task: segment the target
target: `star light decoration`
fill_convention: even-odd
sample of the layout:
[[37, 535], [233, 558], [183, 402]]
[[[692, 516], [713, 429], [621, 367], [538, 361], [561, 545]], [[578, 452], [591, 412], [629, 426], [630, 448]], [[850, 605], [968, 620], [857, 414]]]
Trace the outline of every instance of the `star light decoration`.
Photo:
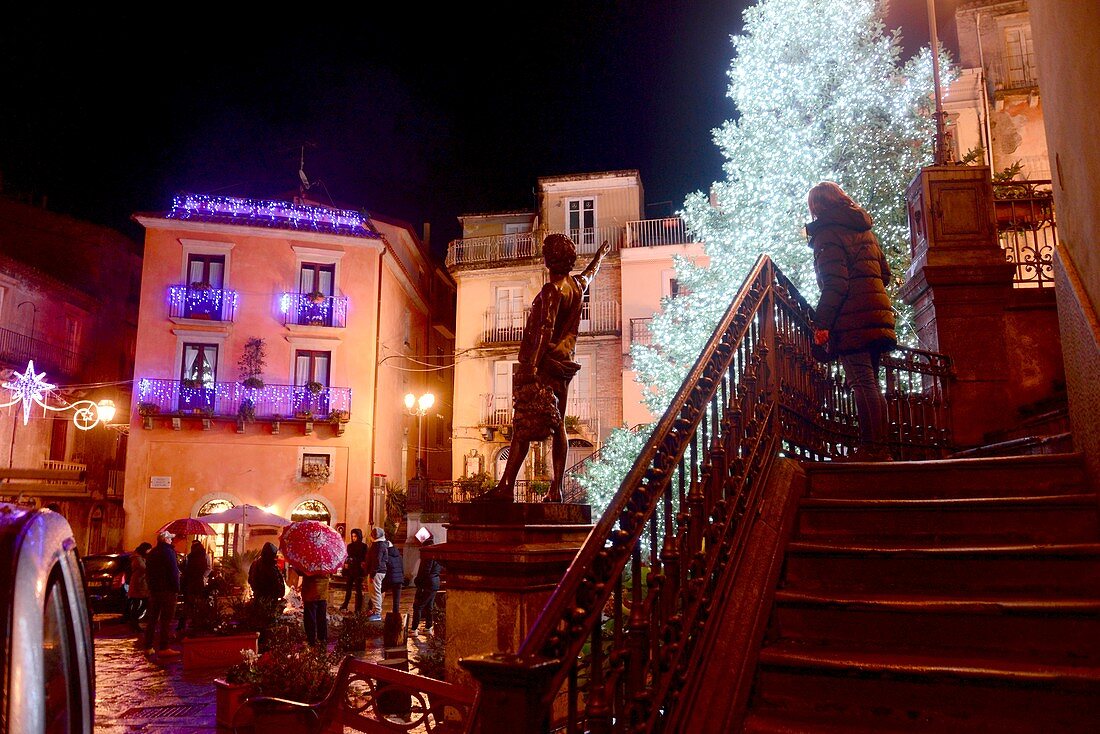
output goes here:
[[50, 394], [57, 386], [44, 380], [46, 372], [36, 373], [33, 360], [29, 360], [27, 367], [23, 372], [13, 371], [14, 378], [2, 384], [2, 387], [10, 391], [11, 399], [4, 403], [0, 403], [0, 408], [8, 407], [18, 403], [22, 403], [23, 425], [28, 424], [32, 404], [37, 404], [47, 411], [58, 412], [72, 409], [74, 411], [73, 422], [79, 429], [88, 430], [99, 423], [111, 419], [100, 414], [100, 406], [89, 400], [82, 400], [71, 403], [61, 400], [64, 404], [60, 407], [51, 406], [48, 402]]

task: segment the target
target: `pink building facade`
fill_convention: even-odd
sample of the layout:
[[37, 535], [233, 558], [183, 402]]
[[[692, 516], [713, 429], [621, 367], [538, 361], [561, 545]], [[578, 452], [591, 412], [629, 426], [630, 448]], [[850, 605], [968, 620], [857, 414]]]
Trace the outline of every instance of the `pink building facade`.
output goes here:
[[[407, 474], [417, 446], [401, 397], [428, 377], [400, 368], [428, 352], [429, 309], [432, 267], [416, 235], [402, 225], [378, 223], [358, 212], [284, 202], [182, 195], [166, 213], [135, 215], [146, 235], [125, 498], [127, 545], [134, 546], [171, 519], [202, 516], [243, 504], [256, 505], [289, 519], [320, 519], [346, 532], [384, 523], [386, 487]], [[226, 555], [261, 544], [275, 529], [218, 526], [216, 554]]]

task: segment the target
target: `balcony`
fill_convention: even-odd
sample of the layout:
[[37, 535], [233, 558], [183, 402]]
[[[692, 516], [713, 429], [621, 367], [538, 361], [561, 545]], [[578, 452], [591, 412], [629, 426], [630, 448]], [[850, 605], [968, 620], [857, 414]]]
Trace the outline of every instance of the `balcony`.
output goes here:
[[311, 293], [298, 293], [286, 292], [281, 295], [280, 306], [284, 325], [313, 326], [342, 328], [346, 327], [347, 298], [342, 296], [328, 296]]
[[237, 292], [230, 290], [193, 284], [191, 285], [174, 285], [168, 287], [169, 303], [169, 316], [174, 319], [178, 318], [222, 322], [234, 322], [237, 303]]
[[[524, 328], [531, 308], [501, 310], [493, 309], [487, 310], [484, 316], [484, 328], [480, 343], [482, 345], [516, 343], [522, 340]], [[586, 335], [615, 334], [619, 332], [621, 321], [621, 308], [619, 302], [609, 301], [586, 302], [582, 307], [581, 320], [579, 326], [578, 335]]]
[[80, 366], [81, 355], [64, 347], [48, 343], [8, 329], [0, 328], [0, 361], [6, 362], [23, 370], [30, 360], [34, 360], [36, 369], [51, 374], [75, 376]]
[[[595, 436], [604, 426], [609, 430], [621, 420], [621, 409], [613, 399], [574, 396], [568, 398], [565, 413], [567, 417], [567, 430], [571, 433], [580, 433], [574, 427], [583, 428], [585, 433]], [[512, 394], [489, 393], [481, 395], [481, 413], [478, 425], [493, 428], [512, 426]]]
[[151, 418], [158, 415], [174, 416], [197, 415], [206, 418], [256, 419], [276, 421], [291, 419], [306, 421], [327, 421], [342, 425], [351, 415], [351, 387], [322, 387], [316, 393], [303, 385], [266, 385], [260, 388], [246, 387], [238, 382], [219, 382], [195, 387], [184, 381], [143, 377], [138, 383], [138, 411], [146, 420], [146, 427], [151, 427]]
[[617, 251], [621, 245], [624, 232], [623, 227], [604, 227], [579, 230], [539, 230], [527, 233], [488, 236], [453, 240], [449, 245], [446, 263], [448, 267], [468, 265], [480, 265], [494, 267], [504, 262], [516, 264], [542, 257], [542, 243], [546, 236], [555, 232], [568, 235], [577, 246], [578, 258], [594, 255], [604, 241], [609, 243], [613, 251]]
[[1017, 288], [1050, 288], [1054, 286], [1053, 255], [1057, 239], [1050, 180], [1028, 180], [993, 184], [994, 202], [999, 241], [1007, 260], [1017, 266], [1013, 285]]
[[682, 245], [691, 244], [697, 241], [688, 235], [683, 221], [679, 216], [660, 219], [631, 221], [626, 223], [623, 248], [653, 247], [667, 245]]
[[992, 80], [995, 97], [1007, 94], [1020, 94], [1034, 91], [1039, 87], [1038, 70], [1033, 53], [1004, 55], [1000, 63], [994, 66]]

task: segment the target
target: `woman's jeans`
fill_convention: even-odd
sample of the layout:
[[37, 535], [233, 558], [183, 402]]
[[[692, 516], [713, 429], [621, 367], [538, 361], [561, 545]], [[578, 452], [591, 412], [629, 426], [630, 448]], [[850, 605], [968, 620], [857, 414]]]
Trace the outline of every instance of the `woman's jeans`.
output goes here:
[[886, 449], [887, 411], [887, 403], [879, 387], [878, 380], [879, 352], [865, 352], [839, 355], [839, 360], [844, 370], [846, 379], [852, 389], [856, 405], [860, 436], [860, 446], [870, 448]]
[[326, 643], [328, 639], [327, 614], [327, 601], [323, 599], [314, 601], [307, 601], [303, 603], [303, 624], [308, 644], [313, 645], [319, 642]]

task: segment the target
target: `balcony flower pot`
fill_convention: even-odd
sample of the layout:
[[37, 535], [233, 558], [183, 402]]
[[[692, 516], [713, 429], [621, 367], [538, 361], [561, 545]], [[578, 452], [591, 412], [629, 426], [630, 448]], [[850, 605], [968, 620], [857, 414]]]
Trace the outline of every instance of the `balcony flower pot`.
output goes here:
[[235, 634], [216, 634], [200, 636], [186, 637], [181, 640], [183, 670], [188, 670], [217, 667], [225, 667], [242, 661], [242, 650], [258, 651], [259, 632], [247, 632]]
[[319, 305], [325, 302], [326, 298], [325, 294], [319, 291], [315, 291], [310, 293], [307, 297], [310, 303], [314, 304]]
[[246, 708], [237, 719], [237, 712], [248, 697], [258, 693], [258, 687], [251, 683], [232, 683], [222, 678], [214, 678], [216, 701], [216, 723], [221, 727], [232, 728], [236, 726], [245, 726], [252, 723], [252, 711]]
[[320, 382], [316, 381], [311, 381], [306, 383], [305, 387], [311, 394], [316, 395], [322, 392], [324, 386]]

